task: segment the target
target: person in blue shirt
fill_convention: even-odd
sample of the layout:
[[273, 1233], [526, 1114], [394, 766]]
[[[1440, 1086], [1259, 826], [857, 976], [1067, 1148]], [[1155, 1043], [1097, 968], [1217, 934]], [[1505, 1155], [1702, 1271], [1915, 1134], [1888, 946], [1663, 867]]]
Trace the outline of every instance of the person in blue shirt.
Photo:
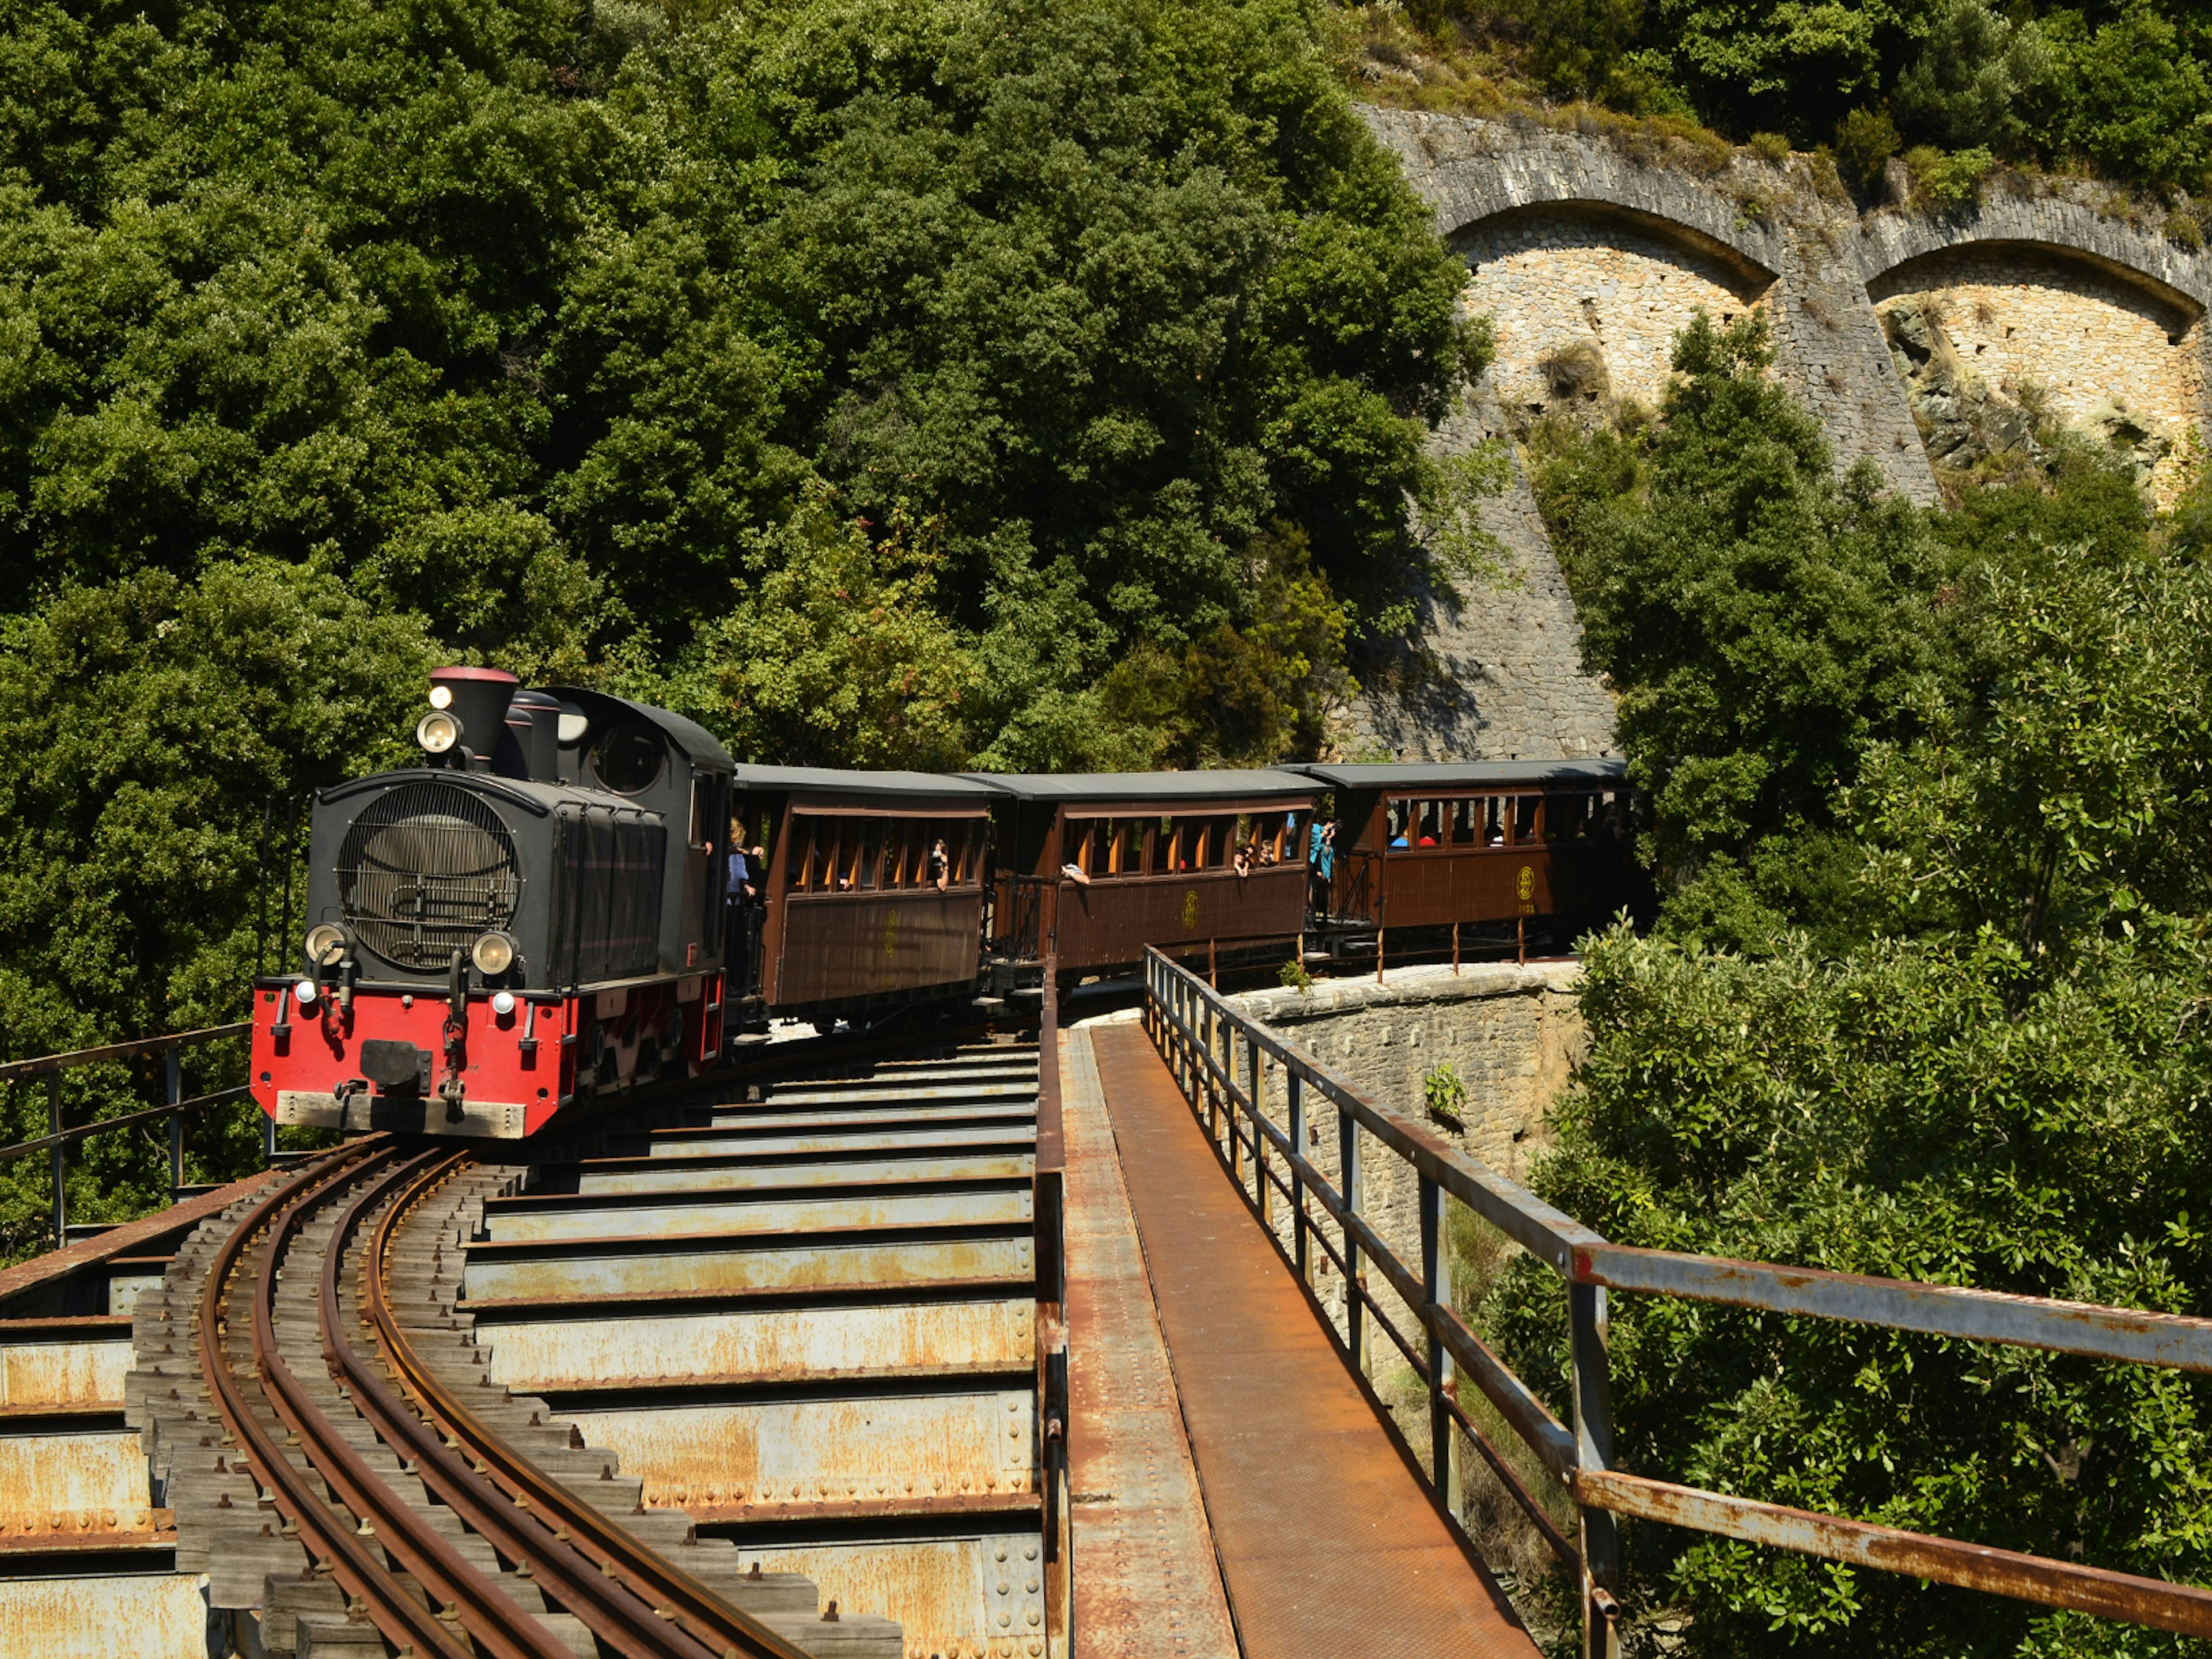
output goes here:
[[1316, 817], [1310, 828], [1309, 851], [1310, 908], [1318, 915], [1325, 917], [1328, 913], [1330, 884], [1334, 872], [1334, 845], [1336, 826], [1333, 821], [1325, 824]]

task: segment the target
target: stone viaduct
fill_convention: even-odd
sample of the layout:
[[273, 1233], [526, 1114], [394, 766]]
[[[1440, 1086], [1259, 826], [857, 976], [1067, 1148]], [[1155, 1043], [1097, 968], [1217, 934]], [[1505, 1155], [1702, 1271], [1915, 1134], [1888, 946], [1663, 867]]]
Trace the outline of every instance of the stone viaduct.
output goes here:
[[[2203, 435], [2212, 251], [2195, 252], [2100, 212], [2090, 185], [1987, 191], [1980, 204], [1936, 216], [1887, 205], [1866, 212], [1818, 188], [1809, 157], [1776, 166], [1740, 151], [1717, 167], [1576, 130], [1368, 107], [1363, 112], [1470, 270], [1467, 308], [1492, 319], [1498, 352], [1488, 374], [1435, 438], [1445, 453], [1522, 432], [1543, 415], [1656, 407], [1665, 386], [1672, 338], [1700, 307], [1720, 321], [1763, 306], [1772, 323], [1777, 376], [1825, 425], [1840, 467], [1869, 456], [1894, 489], [1923, 504], [1939, 499], [1939, 465], [1960, 466], [2020, 437], [2029, 409], [2102, 438], [2133, 460], [2144, 489], [2163, 506], [2184, 486]], [[1610, 696], [1581, 666], [1578, 627], [1516, 449], [1510, 487], [1482, 515], [1517, 565], [1519, 581], [1429, 603], [1425, 659], [1354, 710], [1365, 754], [1415, 759], [1576, 757], [1607, 753], [1613, 738]]]

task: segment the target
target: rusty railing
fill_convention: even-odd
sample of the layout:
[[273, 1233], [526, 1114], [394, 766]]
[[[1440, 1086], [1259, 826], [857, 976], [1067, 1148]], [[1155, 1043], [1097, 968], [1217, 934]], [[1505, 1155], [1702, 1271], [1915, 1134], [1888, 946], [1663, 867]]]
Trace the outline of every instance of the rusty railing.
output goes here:
[[[166, 1118], [168, 1122], [172, 1200], [183, 1186], [183, 1120], [189, 1114], [248, 1097], [249, 1084], [185, 1099], [182, 1096], [181, 1053], [184, 1048], [249, 1033], [252, 1024], [243, 1022], [0, 1064], [0, 1083], [23, 1081], [43, 1075], [46, 1079], [50, 1133], [46, 1136], [0, 1147], [0, 1164], [43, 1151], [51, 1152], [53, 1225], [57, 1249], [66, 1243], [66, 1174], [68, 1146], [93, 1135]], [[74, 1067], [114, 1061], [158, 1052], [166, 1054], [165, 1104], [66, 1127], [62, 1124], [62, 1073]]]
[[[1426, 1387], [1434, 1486], [1455, 1520], [1463, 1520], [1458, 1444], [1462, 1436], [1480, 1453], [1580, 1583], [1585, 1659], [1618, 1656], [1619, 1515], [2199, 1637], [2212, 1636], [2212, 1590], [1932, 1536], [1630, 1474], [1613, 1467], [1607, 1302], [1609, 1291], [1658, 1295], [2212, 1374], [2212, 1320], [1615, 1245], [1287, 1044], [1156, 950], [1146, 962], [1146, 1027], [1235, 1177], [1248, 1195], [1273, 1237], [1276, 1194], [1291, 1206], [1291, 1265], [1308, 1281], [1316, 1249], [1341, 1274], [1346, 1291], [1343, 1346], [1364, 1375], [1369, 1368], [1371, 1322], [1397, 1346]], [[1570, 1316], [1572, 1425], [1563, 1425], [1451, 1309], [1445, 1200], [1456, 1200], [1554, 1270], [1565, 1284]], [[1408, 1165], [1419, 1180], [1419, 1261], [1406, 1263], [1362, 1213], [1361, 1130]], [[1462, 1371], [1570, 1495], [1579, 1513], [1579, 1547], [1564, 1536], [1455, 1398]], [[1309, 1091], [1335, 1112], [1341, 1181], [1335, 1183], [1307, 1158]], [[1420, 1325], [1413, 1337], [1399, 1331], [1366, 1284], [1362, 1262], [1374, 1266]], [[1280, 1076], [1287, 1128], [1266, 1113], [1269, 1065]]]

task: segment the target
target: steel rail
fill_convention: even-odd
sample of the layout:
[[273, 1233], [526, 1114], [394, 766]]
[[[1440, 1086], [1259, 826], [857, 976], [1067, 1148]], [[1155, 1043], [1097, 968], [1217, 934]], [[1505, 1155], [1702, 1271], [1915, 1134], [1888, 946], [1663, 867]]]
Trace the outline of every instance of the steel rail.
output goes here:
[[203, 1373], [227, 1428], [250, 1455], [252, 1468], [276, 1510], [292, 1522], [311, 1553], [387, 1637], [421, 1653], [473, 1659], [470, 1645], [401, 1587], [377, 1550], [341, 1522], [257, 1417], [224, 1349], [229, 1329], [223, 1309], [231, 1280], [252, 1241], [271, 1228], [279, 1212], [356, 1172], [365, 1158], [386, 1154], [386, 1148], [345, 1148], [282, 1183], [256, 1206], [224, 1241], [210, 1267], [198, 1315]]
[[[802, 1651], [732, 1604], [545, 1474], [479, 1419], [422, 1361], [397, 1322], [386, 1283], [388, 1251], [399, 1222], [464, 1164], [469, 1154], [456, 1152], [433, 1165], [390, 1177], [383, 1187], [400, 1189], [372, 1230], [363, 1251], [362, 1323], [374, 1330], [380, 1350], [402, 1387], [426, 1412], [422, 1420], [403, 1408], [393, 1413], [393, 1431], [411, 1442], [424, 1479], [480, 1532], [495, 1538], [503, 1553], [530, 1561], [534, 1575], [597, 1635], [625, 1654], [669, 1655], [673, 1659], [806, 1659]], [[337, 1363], [361, 1378], [360, 1388], [381, 1392], [386, 1389], [344, 1342], [337, 1343]], [[325, 1280], [325, 1297], [334, 1297], [334, 1267]], [[485, 1505], [481, 1494], [495, 1492], [500, 1498]]]
[[[343, 1176], [292, 1201], [277, 1218], [262, 1263], [254, 1309], [254, 1352], [268, 1401], [299, 1437], [310, 1462], [334, 1494], [362, 1522], [362, 1529], [349, 1532], [325, 1510], [320, 1520], [344, 1543], [377, 1560], [383, 1552], [395, 1557], [426, 1593], [444, 1606], [438, 1614], [416, 1607], [416, 1613], [465, 1631], [491, 1659], [564, 1659], [569, 1650], [389, 1486], [311, 1399], [277, 1345], [273, 1302], [279, 1261], [312, 1210], [333, 1200]], [[343, 1219], [325, 1257], [324, 1279], [342, 1249]], [[356, 1214], [366, 1194], [380, 1190], [383, 1183], [373, 1181], [351, 1200], [344, 1214]], [[402, 1175], [435, 1154], [420, 1154], [399, 1170]]]
[[[325, 1359], [353, 1391], [356, 1406], [395, 1454], [405, 1457], [424, 1485], [469, 1528], [508, 1559], [527, 1562], [541, 1593], [583, 1621], [594, 1635], [621, 1653], [655, 1659], [720, 1659], [720, 1650], [677, 1628], [642, 1593], [608, 1579], [601, 1565], [574, 1548], [556, 1516], [551, 1522], [521, 1508], [409, 1407], [395, 1389], [373, 1373], [369, 1363], [345, 1340], [339, 1282], [344, 1249], [367, 1210], [382, 1202], [386, 1206], [377, 1232], [461, 1163], [462, 1153], [431, 1152], [362, 1189], [340, 1218], [319, 1285]], [[362, 1326], [374, 1329], [373, 1315], [356, 1305]], [[374, 1284], [376, 1262], [365, 1250], [364, 1265]]]

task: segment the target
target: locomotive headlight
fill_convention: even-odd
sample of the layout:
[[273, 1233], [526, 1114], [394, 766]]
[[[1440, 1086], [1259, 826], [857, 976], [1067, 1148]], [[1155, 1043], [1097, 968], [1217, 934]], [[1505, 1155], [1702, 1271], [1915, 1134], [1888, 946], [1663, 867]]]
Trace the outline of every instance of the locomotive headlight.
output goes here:
[[442, 710], [449, 708], [453, 702], [453, 692], [450, 687], [442, 684], [432, 685], [428, 693], [428, 701], [433, 709]]
[[495, 931], [484, 933], [476, 939], [471, 951], [471, 959], [479, 973], [488, 977], [504, 974], [512, 964], [516, 954], [515, 942], [508, 934]]
[[318, 988], [313, 978], [303, 977], [296, 981], [294, 990], [298, 1001], [303, 1008], [312, 1006], [316, 1001], [318, 995]]
[[305, 938], [306, 957], [311, 965], [320, 967], [334, 960], [343, 953], [349, 942], [345, 929], [335, 924], [325, 923], [312, 928]]
[[442, 754], [453, 749], [460, 740], [462, 731], [459, 721], [451, 714], [441, 709], [434, 709], [421, 717], [416, 732], [416, 741], [422, 749], [430, 754]]

